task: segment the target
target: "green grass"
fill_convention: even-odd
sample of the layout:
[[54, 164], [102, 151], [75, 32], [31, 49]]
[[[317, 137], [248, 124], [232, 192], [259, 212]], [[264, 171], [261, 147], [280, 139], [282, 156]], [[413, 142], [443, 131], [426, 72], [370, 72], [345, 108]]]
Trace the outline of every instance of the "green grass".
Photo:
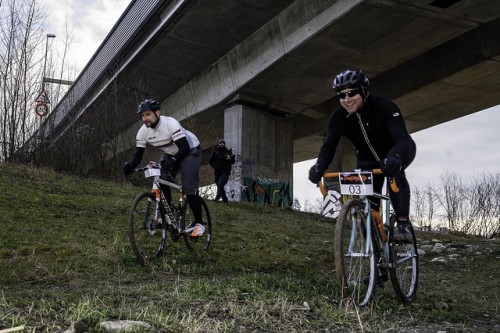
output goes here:
[[[208, 253], [200, 257], [190, 256], [183, 243], [173, 243], [169, 238], [166, 252], [161, 259], [145, 267], [137, 262], [129, 245], [127, 233], [128, 211], [135, 195], [143, 189], [126, 184], [78, 178], [46, 170], [0, 163], [0, 329], [25, 325], [25, 332], [61, 332], [77, 321], [85, 323], [89, 332], [100, 332], [98, 322], [116, 319], [142, 320], [152, 325], [150, 332], [382, 332], [487, 332], [499, 325], [499, 247], [497, 242], [474, 238], [463, 238], [421, 233], [420, 240], [440, 238], [442, 242], [456, 244], [461, 257], [447, 263], [430, 262], [437, 254], [429, 253], [421, 257], [420, 285], [416, 301], [404, 307], [395, 297], [390, 284], [379, 290], [373, 304], [364, 310], [356, 309], [340, 298], [333, 265], [334, 221], [311, 214], [243, 204], [209, 203], [213, 221], [213, 242]], [[478, 245], [480, 251], [491, 247], [489, 254], [477, 255], [466, 244]], [[448, 308], [439, 307], [439, 302], [447, 303]]]

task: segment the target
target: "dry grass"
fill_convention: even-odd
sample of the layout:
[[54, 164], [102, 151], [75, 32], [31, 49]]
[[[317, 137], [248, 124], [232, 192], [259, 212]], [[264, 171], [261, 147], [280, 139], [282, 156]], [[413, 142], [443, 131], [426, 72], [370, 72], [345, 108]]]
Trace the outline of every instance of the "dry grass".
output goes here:
[[[421, 257], [420, 285], [417, 300], [405, 307], [396, 299], [389, 283], [379, 293], [370, 308], [359, 310], [339, 298], [332, 260], [334, 226], [331, 220], [311, 214], [240, 204], [209, 204], [214, 220], [214, 239], [210, 252], [202, 258], [192, 258], [181, 243], [169, 244], [164, 258], [146, 267], [140, 266], [134, 258], [127, 239], [127, 212], [138, 189], [126, 184], [78, 178], [24, 166], [0, 164], [0, 207], [1, 215], [0, 252], [0, 329], [25, 325], [25, 332], [55, 332], [64, 330], [77, 321], [85, 323], [89, 332], [99, 332], [99, 321], [117, 319], [141, 320], [150, 324], [153, 332], [435, 332], [490, 332], [499, 329], [499, 299], [498, 290], [500, 253], [498, 242], [475, 238], [454, 237], [432, 234], [419, 234], [420, 242], [437, 239], [456, 248], [456, 252], [435, 253], [431, 251]], [[440, 256], [447, 258], [446, 263], [431, 260]]]

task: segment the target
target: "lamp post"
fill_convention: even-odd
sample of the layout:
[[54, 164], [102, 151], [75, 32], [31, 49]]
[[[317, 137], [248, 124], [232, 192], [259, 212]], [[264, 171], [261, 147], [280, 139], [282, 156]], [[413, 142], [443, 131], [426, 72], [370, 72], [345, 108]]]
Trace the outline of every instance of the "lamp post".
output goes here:
[[46, 46], [44, 58], [44, 62], [42, 76], [41, 89], [35, 101], [37, 103], [35, 107], [35, 112], [41, 117], [45, 116], [48, 112], [48, 105], [50, 102], [48, 98], [47, 94], [45, 90], [46, 74], [46, 66], [47, 62], [48, 50], [49, 38], [53, 38], [57, 37], [53, 34], [46, 34]]
[[54, 38], [57, 36], [54, 34], [47, 34], [45, 55], [44, 60], [43, 72], [42, 83], [42, 90], [44, 87], [45, 83], [54, 83], [59, 84], [72, 85], [73, 81], [50, 78], [46, 77], [46, 67], [48, 52], [48, 46], [49, 42], [48, 39], [50, 38]]
[[47, 34], [46, 37], [46, 47], [44, 61], [43, 73], [42, 82], [42, 86], [45, 82], [46, 74], [46, 65], [47, 61], [48, 49], [49, 38], [54, 38], [57, 36], [54, 34]]
[[46, 47], [45, 51], [42, 78], [42, 83], [40, 92], [38, 96], [35, 101], [36, 102], [35, 111], [38, 116], [40, 116], [40, 123], [38, 131], [39, 144], [43, 141], [42, 126], [43, 128], [43, 118], [49, 111], [48, 107], [49, 101], [47, 94], [45, 90], [46, 68], [47, 61], [48, 51], [49, 38], [54, 38], [57, 36], [54, 34], [50, 34], [50, 33], [46, 35]]

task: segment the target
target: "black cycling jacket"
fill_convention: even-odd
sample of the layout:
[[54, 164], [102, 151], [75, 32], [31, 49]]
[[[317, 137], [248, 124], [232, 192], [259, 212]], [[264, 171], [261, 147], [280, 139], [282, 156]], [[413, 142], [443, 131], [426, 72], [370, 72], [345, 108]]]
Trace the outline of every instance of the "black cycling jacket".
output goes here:
[[405, 122], [400, 110], [393, 102], [385, 98], [370, 95], [367, 99], [363, 108], [354, 113], [350, 114], [342, 107], [332, 113], [328, 121], [327, 134], [325, 141], [320, 150], [318, 157], [317, 163], [326, 167], [330, 164], [333, 159], [336, 148], [343, 134], [353, 143], [357, 150], [357, 156], [358, 160], [363, 160], [379, 162], [389, 155], [393, 154], [397, 154], [404, 159], [412, 149], [414, 143], [406, 128]]

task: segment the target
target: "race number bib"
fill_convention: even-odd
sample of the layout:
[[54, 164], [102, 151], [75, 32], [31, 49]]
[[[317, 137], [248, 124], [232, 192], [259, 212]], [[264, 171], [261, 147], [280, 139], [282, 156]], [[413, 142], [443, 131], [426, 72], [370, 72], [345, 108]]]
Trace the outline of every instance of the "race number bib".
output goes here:
[[346, 172], [339, 175], [339, 179], [341, 194], [346, 195], [373, 195], [373, 176], [372, 172]]

